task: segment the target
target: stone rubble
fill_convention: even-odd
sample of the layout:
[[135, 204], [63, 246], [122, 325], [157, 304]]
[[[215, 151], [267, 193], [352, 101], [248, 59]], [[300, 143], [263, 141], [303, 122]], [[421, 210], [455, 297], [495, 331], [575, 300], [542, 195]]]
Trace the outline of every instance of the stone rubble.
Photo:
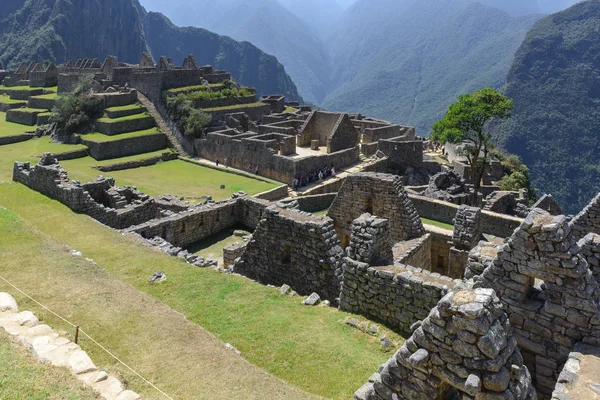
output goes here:
[[69, 368], [78, 380], [90, 387], [106, 400], [137, 400], [142, 398], [134, 392], [125, 389], [120, 380], [104, 371], [99, 370], [87, 354], [79, 346], [62, 336], [47, 325], [41, 324], [35, 315], [29, 311], [19, 312], [17, 304], [13, 297], [7, 293], [0, 293], [0, 328], [4, 330], [11, 335], [16, 337], [26, 345], [31, 347], [36, 357], [42, 362], [47, 362], [55, 366]]

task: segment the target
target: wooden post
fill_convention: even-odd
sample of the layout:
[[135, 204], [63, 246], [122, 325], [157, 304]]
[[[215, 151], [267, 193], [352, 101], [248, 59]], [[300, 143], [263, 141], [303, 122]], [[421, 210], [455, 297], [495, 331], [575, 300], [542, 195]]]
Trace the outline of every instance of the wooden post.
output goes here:
[[75, 334], [75, 338], [74, 343], [77, 344], [78, 344], [79, 330], [80, 327], [78, 326], [76, 326]]

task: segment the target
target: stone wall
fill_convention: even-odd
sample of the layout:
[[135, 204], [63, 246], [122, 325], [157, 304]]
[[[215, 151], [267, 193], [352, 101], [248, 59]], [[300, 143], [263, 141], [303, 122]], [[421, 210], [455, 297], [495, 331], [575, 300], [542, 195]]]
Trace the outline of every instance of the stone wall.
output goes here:
[[553, 216], [542, 210], [534, 209], [501, 249], [490, 267], [485, 270], [477, 282], [478, 286], [493, 288], [506, 308], [518, 342], [541, 398], [550, 398], [560, 371], [574, 345], [579, 341], [594, 345], [600, 344], [600, 288], [589, 267], [581, 248], [577, 244], [577, 237], [565, 216]]
[[581, 247], [583, 255], [588, 263], [590, 269], [595, 279], [600, 283], [600, 235], [590, 233], [578, 242], [578, 246]]
[[124, 157], [138, 154], [147, 153], [164, 149], [168, 146], [169, 143], [165, 134], [159, 132], [155, 134], [149, 134], [139, 137], [134, 137], [111, 141], [98, 142], [86, 139], [85, 134], [82, 138], [82, 142], [88, 146], [91, 156], [97, 160], [103, 160]]
[[237, 259], [242, 256], [246, 249], [248, 243], [243, 241], [239, 241], [241, 242], [236, 242], [224, 248], [223, 249], [223, 263], [225, 267], [228, 267], [234, 265], [236, 260]]
[[[459, 206], [445, 201], [431, 199], [426, 197], [410, 193], [408, 195], [421, 217], [444, 223], [453, 225], [455, 216]], [[521, 218], [484, 211], [483, 210], [481, 218], [482, 229], [484, 233], [490, 234], [500, 237], [507, 237], [511, 236], [515, 229], [520, 225], [523, 220]]]
[[[291, 186], [295, 178], [313, 172], [326, 166], [334, 165], [338, 170], [359, 160], [360, 152], [358, 147], [329, 154], [303, 157], [289, 157], [277, 154], [281, 146], [271, 141], [255, 140], [259, 137], [256, 133], [237, 134], [227, 131], [209, 133], [205, 139], [195, 140], [194, 145], [199, 156], [209, 160], [219, 160], [222, 164], [227, 157], [229, 166], [237, 169], [246, 170], [249, 163], [253, 169], [259, 165], [259, 175], [281, 182]], [[293, 141], [294, 136], [290, 137]]]
[[419, 237], [424, 234], [424, 229], [418, 214], [402, 185], [401, 177], [393, 175], [364, 172], [353, 174], [347, 177], [328, 212], [328, 216], [334, 220], [336, 229], [341, 238], [343, 244], [347, 246], [353, 220], [364, 213], [369, 213], [389, 220], [392, 239], [398, 241]]
[[110, 136], [117, 135], [124, 133], [140, 131], [152, 128], [156, 126], [154, 118], [148, 115], [149, 116], [141, 116], [136, 118], [120, 121], [100, 119], [96, 123], [97, 131]]
[[337, 194], [335, 193], [326, 193], [324, 194], [320, 194], [304, 196], [299, 196], [294, 199], [298, 202], [300, 210], [308, 212], [316, 212], [328, 209], [333, 202]]
[[582, 238], [589, 233], [593, 233], [600, 234], [600, 193], [573, 219], [572, 224], [576, 237]]
[[154, 200], [144, 195], [143, 200], [136, 203], [126, 205], [118, 209], [108, 207], [96, 201], [85, 188], [85, 186], [69, 180], [66, 171], [56, 163], [48, 165], [37, 165], [31, 168], [29, 163], [15, 162], [13, 172], [13, 180], [62, 203], [75, 212], [86, 214], [104, 224], [115, 229], [121, 229], [160, 217], [160, 211]]
[[379, 218], [367, 213], [365, 213], [353, 221], [352, 232], [349, 246], [346, 249], [346, 255], [355, 261], [367, 263], [371, 265], [384, 265], [393, 261], [392, 244], [392, 240], [390, 234], [388, 220]]
[[402, 242], [398, 244], [403, 246], [402, 256], [395, 260], [396, 263], [412, 266], [416, 268], [420, 268], [427, 271], [431, 271], [432, 267], [432, 235], [428, 233], [421, 237], [407, 242]]
[[23, 125], [31, 126], [35, 126], [37, 123], [37, 115], [45, 110], [40, 110], [34, 111], [27, 109], [18, 108], [16, 109], [12, 109], [7, 111], [5, 118], [7, 122], [11, 122]]
[[423, 141], [407, 141], [405, 137], [379, 141], [379, 150], [383, 152], [388, 158], [388, 167], [391, 172], [401, 175], [405, 175], [409, 167], [417, 169], [423, 168], [424, 159], [423, 152]]
[[473, 289], [463, 285], [444, 296], [414, 331], [412, 335], [394, 355], [354, 395], [354, 400], [376, 400], [399, 399], [413, 400], [432, 399], [496, 399], [535, 400], [536, 396], [529, 372], [517, 347], [517, 342], [512, 335], [510, 323], [499, 299], [491, 289]]
[[333, 302], [339, 297], [342, 271], [341, 261], [343, 253], [333, 227], [333, 222], [328, 218], [311, 217], [273, 206], [266, 209], [242, 257], [234, 266], [234, 271], [266, 284], [280, 285], [287, 284], [302, 296], [316, 292], [323, 298]]
[[558, 382], [552, 394], [552, 400], [571, 400], [594, 399], [598, 397], [598, 384], [597, 380], [598, 374], [598, 361], [600, 358], [600, 348], [596, 346], [592, 346], [581, 343], [577, 343], [574, 347], [559, 376]]
[[236, 197], [228, 200], [199, 206], [189, 211], [180, 213], [164, 218], [150, 221], [130, 228], [126, 231], [136, 233], [147, 239], [159, 237], [178, 247], [185, 247], [221, 232], [238, 224], [242, 224], [251, 229], [255, 228], [262, 211], [269, 202], [262, 200], [249, 198], [245, 199]]
[[425, 270], [404, 265], [373, 267], [366, 263], [359, 262], [347, 257], [344, 260], [343, 281], [340, 299], [340, 308], [345, 311], [360, 314], [385, 322], [387, 326], [400, 332], [408, 332], [413, 324], [425, 318], [431, 309], [447, 292], [456, 283], [451, 279]]
[[365, 128], [363, 135], [363, 143], [375, 143], [380, 140], [387, 139], [391, 139], [400, 137], [404, 137], [408, 141], [414, 140], [415, 136], [415, 128], [402, 126], [398, 125], [389, 125], [373, 128]]

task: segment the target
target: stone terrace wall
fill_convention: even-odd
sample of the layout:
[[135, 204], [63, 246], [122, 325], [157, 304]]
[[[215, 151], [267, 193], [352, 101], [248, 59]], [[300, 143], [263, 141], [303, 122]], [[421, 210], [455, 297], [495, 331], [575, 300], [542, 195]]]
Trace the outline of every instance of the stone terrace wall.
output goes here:
[[398, 125], [389, 125], [375, 128], [366, 128], [363, 134], [363, 143], [375, 143], [379, 141], [379, 140], [396, 138], [399, 137], [406, 137], [407, 141], [414, 140], [415, 134], [415, 128], [402, 126]]
[[389, 220], [392, 239], [398, 241], [419, 237], [424, 234], [424, 229], [418, 214], [403, 187], [401, 177], [393, 175], [367, 172], [353, 174], [347, 177], [329, 210], [328, 214], [335, 222], [336, 229], [342, 238], [349, 236], [353, 220], [364, 213], [369, 213]]
[[491, 289], [472, 289], [465, 286], [449, 293], [442, 299], [399, 350], [354, 395], [354, 400], [380, 400], [395, 399], [418, 400], [430, 399], [533, 400], [536, 396], [529, 373], [524, 364], [515, 339], [511, 334], [511, 326], [498, 298]]
[[600, 193], [573, 219], [572, 224], [576, 237], [582, 238], [589, 233], [593, 233], [600, 234]]
[[83, 186], [69, 181], [65, 170], [57, 164], [49, 165], [38, 165], [31, 168], [29, 163], [15, 162], [13, 172], [13, 180], [60, 202], [76, 212], [86, 214], [104, 224], [115, 229], [121, 229], [159, 217], [160, 211], [156, 202], [151, 198], [135, 205], [130, 205], [120, 209], [109, 208], [97, 202]]
[[308, 217], [293, 211], [285, 210], [273, 206], [266, 209], [260, 222], [253, 234], [253, 236], [240, 260], [234, 266], [234, 271], [266, 284], [280, 285], [287, 284], [300, 294], [305, 295], [315, 292], [323, 298], [333, 302], [339, 297], [342, 274], [341, 262], [343, 254], [331, 220], [327, 218]]
[[587, 344], [600, 345], [600, 288], [591, 272], [573, 231], [565, 216], [553, 216], [542, 210], [534, 209], [498, 253], [491, 266], [486, 269], [478, 280], [477, 285], [494, 289], [503, 303], [515, 329], [515, 336], [542, 398], [550, 398], [559, 373], [575, 343], [582, 341]]
[[[460, 206], [444, 201], [431, 199], [426, 197], [410, 193], [408, 195], [421, 217], [453, 225], [456, 214]], [[523, 219], [515, 217], [486, 211], [482, 211], [481, 220], [482, 232], [490, 234], [500, 237], [510, 237], [514, 231], [521, 223]]]

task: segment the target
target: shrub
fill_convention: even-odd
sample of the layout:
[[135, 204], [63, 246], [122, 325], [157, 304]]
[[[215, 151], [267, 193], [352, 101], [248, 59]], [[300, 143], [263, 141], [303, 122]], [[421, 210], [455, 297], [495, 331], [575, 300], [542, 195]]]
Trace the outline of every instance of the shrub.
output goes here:
[[89, 126], [93, 120], [102, 116], [104, 109], [104, 103], [103, 99], [92, 94], [93, 79], [85, 77], [78, 84], [73, 94], [63, 95], [58, 97], [53, 107], [49, 122], [56, 125], [56, 132], [60, 135], [70, 135], [74, 133], [85, 131]]
[[199, 109], [193, 109], [185, 119], [183, 122], [184, 132], [185, 135], [191, 138], [196, 138], [201, 137], [206, 127], [210, 126], [212, 119], [211, 115]]

